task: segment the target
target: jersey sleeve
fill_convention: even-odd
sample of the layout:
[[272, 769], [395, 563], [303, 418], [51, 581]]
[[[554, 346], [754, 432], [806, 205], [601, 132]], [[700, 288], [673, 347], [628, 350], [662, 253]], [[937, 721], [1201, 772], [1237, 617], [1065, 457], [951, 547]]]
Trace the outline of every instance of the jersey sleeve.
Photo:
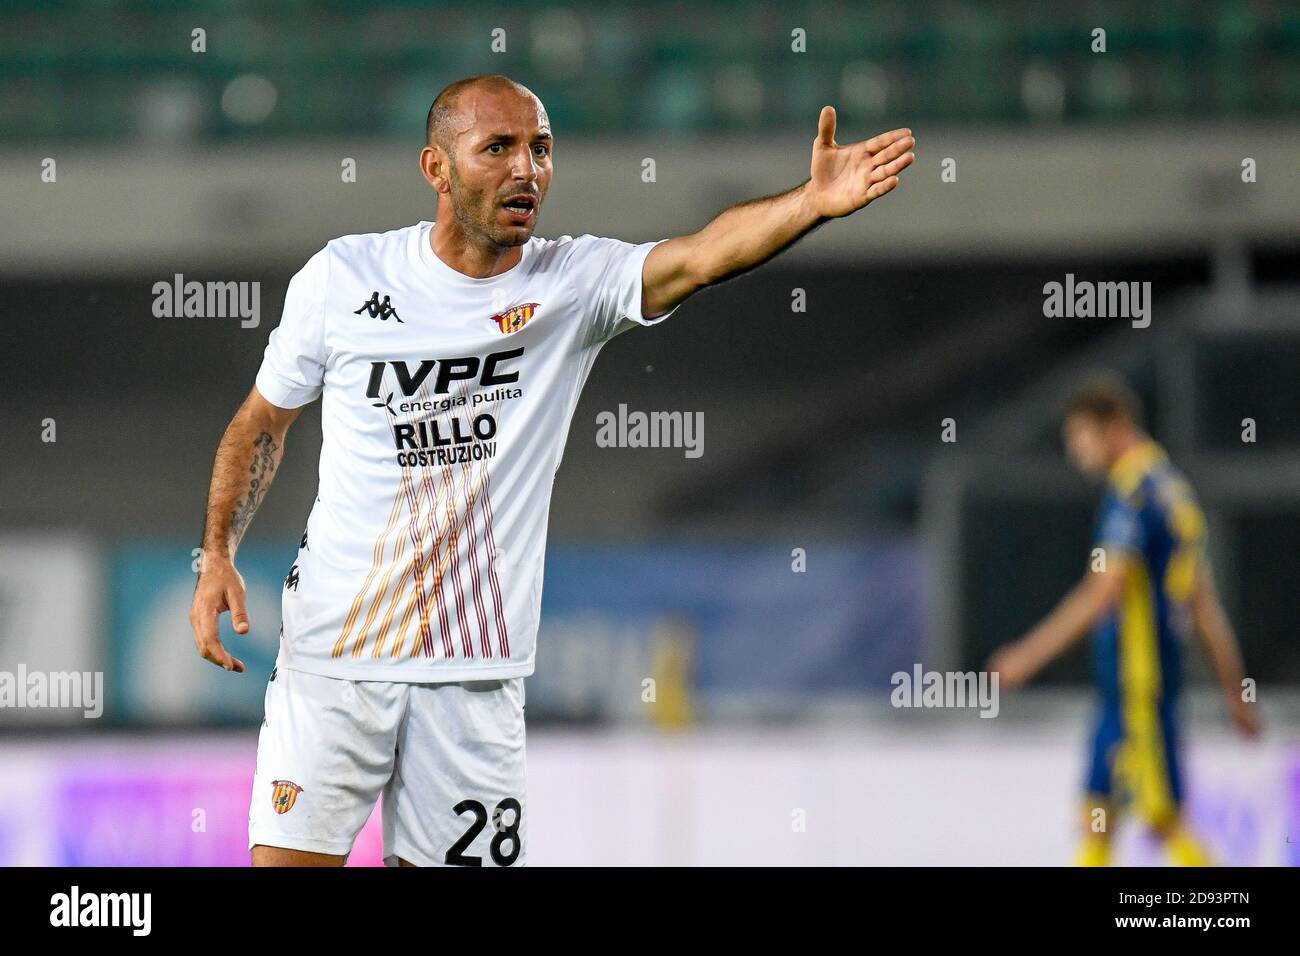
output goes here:
[[271, 333], [255, 383], [258, 390], [268, 402], [282, 408], [296, 408], [315, 400], [322, 391], [327, 356], [324, 343], [324, 322], [326, 287], [328, 276], [328, 247], [313, 255], [289, 283], [280, 323]]
[[582, 300], [585, 318], [590, 330], [589, 342], [603, 342], [636, 325], [649, 326], [659, 323], [676, 311], [677, 306], [660, 316], [648, 319], [642, 312], [643, 269], [646, 258], [661, 240], [635, 244], [616, 239], [584, 235], [575, 239], [570, 262], [574, 282]]
[[1095, 546], [1110, 551], [1134, 554], [1142, 554], [1145, 546], [1145, 536], [1140, 516], [1133, 506], [1112, 490], [1106, 495], [1099, 518]]
[[1189, 487], [1181, 482], [1169, 506], [1167, 518], [1168, 526], [1173, 538], [1174, 547], [1166, 577], [1166, 584], [1172, 597], [1184, 601], [1190, 600], [1194, 593], [1197, 577], [1204, 564], [1206, 556], [1206, 519]]

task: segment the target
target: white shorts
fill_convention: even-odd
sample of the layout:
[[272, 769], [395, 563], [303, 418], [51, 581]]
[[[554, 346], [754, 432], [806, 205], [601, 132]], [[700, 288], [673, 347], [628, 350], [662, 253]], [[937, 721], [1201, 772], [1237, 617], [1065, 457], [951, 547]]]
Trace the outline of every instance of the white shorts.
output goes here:
[[250, 849], [257, 844], [335, 855], [347, 855], [381, 793], [385, 863], [391, 866], [400, 858], [418, 866], [455, 865], [522, 865], [526, 854], [524, 678], [444, 683], [353, 681], [281, 668], [274, 670], [265, 695], [266, 718], [260, 732], [249, 824]]

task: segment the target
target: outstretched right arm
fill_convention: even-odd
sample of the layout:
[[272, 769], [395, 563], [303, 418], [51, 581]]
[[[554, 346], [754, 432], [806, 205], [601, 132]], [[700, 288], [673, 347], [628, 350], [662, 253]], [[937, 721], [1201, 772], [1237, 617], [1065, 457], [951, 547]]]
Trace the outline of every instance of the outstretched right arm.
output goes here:
[[189, 618], [201, 657], [228, 670], [244, 672], [244, 664], [225, 649], [218, 635], [218, 617], [229, 609], [235, 631], [244, 635], [249, 629], [244, 581], [233, 564], [236, 551], [280, 464], [287, 431], [302, 409], [286, 409], [270, 404], [255, 387], [229, 424], [216, 453], [209, 491], [200, 560], [200, 574]]

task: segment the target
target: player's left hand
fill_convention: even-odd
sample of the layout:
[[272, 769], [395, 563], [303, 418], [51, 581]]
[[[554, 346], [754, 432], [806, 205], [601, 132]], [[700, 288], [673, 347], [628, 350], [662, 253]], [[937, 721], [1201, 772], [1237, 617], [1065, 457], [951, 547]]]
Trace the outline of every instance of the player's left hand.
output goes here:
[[841, 217], [852, 213], [893, 190], [899, 183], [898, 175], [913, 162], [914, 155], [910, 150], [916, 144], [909, 128], [903, 128], [880, 134], [866, 141], [844, 146], [835, 144], [836, 114], [833, 107], [825, 106], [820, 113], [818, 135], [814, 141], [808, 195], [812, 208], [819, 216], [831, 218]]

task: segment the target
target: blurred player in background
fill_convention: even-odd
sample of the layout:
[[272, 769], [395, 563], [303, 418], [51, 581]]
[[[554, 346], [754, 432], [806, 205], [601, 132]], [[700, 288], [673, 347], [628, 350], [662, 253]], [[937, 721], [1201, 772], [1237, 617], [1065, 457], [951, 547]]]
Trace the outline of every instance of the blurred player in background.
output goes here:
[[1139, 402], [1118, 380], [1098, 379], [1080, 389], [1068, 404], [1062, 433], [1070, 459], [1083, 473], [1107, 481], [1091, 563], [1081, 582], [1028, 635], [998, 651], [988, 665], [1006, 689], [1018, 687], [1090, 631], [1094, 633], [1094, 652], [1101, 707], [1094, 734], [1079, 865], [1107, 865], [1110, 861], [1114, 820], [1132, 811], [1162, 839], [1176, 865], [1209, 865], [1210, 859], [1183, 820], [1178, 709], [1184, 642], [1193, 631], [1203, 640], [1235, 725], [1249, 737], [1258, 734], [1257, 712], [1242, 696], [1243, 669], [1237, 643], [1215, 588], [1205, 548], [1205, 522], [1190, 486], [1143, 428]]
[[253, 389], [225, 433], [212, 470], [201, 569], [190, 617], [200, 655], [228, 671], [244, 671], [218, 639], [218, 615], [229, 609], [236, 633], [249, 633], [245, 586], [233, 562], [237, 548], [281, 461], [286, 433], [304, 405], [323, 397], [319, 493], [284, 587], [280, 650], [268, 686], [249, 823], [254, 865], [341, 866], [382, 792], [387, 864], [512, 865], [526, 855], [523, 677], [533, 673], [550, 494], [578, 396], [601, 346], [625, 329], [660, 322], [693, 293], [761, 265], [825, 221], [851, 214], [894, 189], [913, 159], [911, 130], [899, 129], [853, 145], [835, 144], [835, 111], [822, 109], [807, 182], [781, 194], [736, 205], [694, 233], [640, 245], [587, 235], [546, 240], [532, 235], [552, 178], [553, 133], [543, 104], [530, 90], [502, 75], [462, 79], [439, 94], [430, 111], [420, 169], [437, 194], [437, 222], [332, 240], [293, 278]]

